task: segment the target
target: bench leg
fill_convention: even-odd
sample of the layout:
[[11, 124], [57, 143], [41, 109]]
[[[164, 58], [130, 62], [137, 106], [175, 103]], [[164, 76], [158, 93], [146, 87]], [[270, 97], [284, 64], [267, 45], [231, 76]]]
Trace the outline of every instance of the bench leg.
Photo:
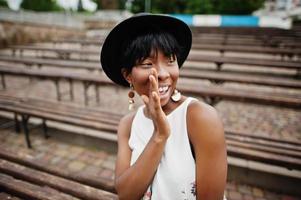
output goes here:
[[15, 128], [15, 132], [18, 133], [20, 133], [20, 122], [19, 122], [17, 113], [14, 113]]
[[225, 50], [224, 52], [224, 50], [220, 50], [220, 56], [223, 57], [224, 55]]
[[70, 98], [72, 102], [74, 99], [73, 85], [73, 83], [72, 79], [67, 80], [69, 81], [69, 86]]
[[97, 84], [95, 84], [95, 89], [96, 101], [99, 106], [100, 103], [99, 92], [99, 88]]
[[220, 62], [216, 62], [217, 70], [217, 71], [221, 71], [222, 65], [224, 63]]
[[297, 69], [296, 77], [297, 79], [301, 79], [301, 69]]
[[29, 135], [28, 124], [29, 116], [27, 115], [22, 115], [22, 122], [25, 135], [25, 137], [27, 145], [28, 148], [32, 148]]
[[47, 126], [46, 121], [44, 118], [42, 123], [44, 134], [45, 139], [48, 139], [49, 138]]
[[209, 104], [209, 105], [214, 106], [219, 102], [221, 101], [221, 98], [219, 97], [212, 97], [206, 96], [205, 98], [204, 96], [204, 101]]
[[61, 97], [59, 85], [59, 80], [57, 79], [56, 78], [55, 83], [57, 96], [57, 100], [60, 101], [61, 101]]
[[5, 78], [4, 74], [1, 74], [1, 78], [2, 88], [4, 91], [6, 89], [6, 85]]
[[84, 82], [84, 100], [85, 106], [88, 106], [89, 99], [88, 96], [88, 89], [91, 83], [89, 82]]

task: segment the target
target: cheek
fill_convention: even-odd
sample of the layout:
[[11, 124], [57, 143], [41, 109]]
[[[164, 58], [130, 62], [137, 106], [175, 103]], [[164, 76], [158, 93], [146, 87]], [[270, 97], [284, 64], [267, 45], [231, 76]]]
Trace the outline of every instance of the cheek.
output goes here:
[[176, 83], [179, 77], [179, 69], [178, 68], [174, 68], [174, 69], [170, 71], [170, 73], [171, 79], [172, 79], [174, 83]]
[[149, 78], [150, 72], [147, 70], [133, 70], [131, 76], [132, 74], [132, 81], [134, 88], [139, 95], [144, 94], [148, 94], [149, 82]]

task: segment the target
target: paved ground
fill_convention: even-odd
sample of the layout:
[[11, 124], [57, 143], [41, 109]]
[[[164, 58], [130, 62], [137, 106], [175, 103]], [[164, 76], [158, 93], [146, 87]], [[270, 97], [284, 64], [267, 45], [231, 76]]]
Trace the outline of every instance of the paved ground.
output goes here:
[[[60, 141], [54, 138], [50, 138], [46, 140], [42, 137], [42, 129], [35, 129], [31, 131], [32, 143], [35, 149], [30, 149], [26, 148], [23, 134], [15, 134], [13, 127], [4, 129], [0, 129], [0, 144], [2, 145], [7, 149], [15, 152], [18, 154], [44, 164], [50, 167], [58, 168], [66, 170], [75, 174], [78, 173], [82, 174], [83, 172], [86, 176], [95, 175], [112, 179], [114, 178], [114, 166], [116, 158], [115, 154], [109, 153], [98, 148], [77, 145], [67, 142]], [[235, 182], [228, 182], [227, 184], [226, 195], [229, 200], [296, 200], [301, 198], [291, 196], [277, 193], [262, 189], [251, 185], [239, 184]], [[50, 134], [56, 130], [51, 129]], [[0, 193], [0, 199], [1, 197], [1, 191]]]

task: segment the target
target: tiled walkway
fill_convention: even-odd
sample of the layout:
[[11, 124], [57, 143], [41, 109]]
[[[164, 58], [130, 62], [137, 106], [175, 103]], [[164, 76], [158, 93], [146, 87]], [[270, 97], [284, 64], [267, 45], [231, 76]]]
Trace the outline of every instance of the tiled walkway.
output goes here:
[[[42, 137], [42, 129], [35, 129], [31, 131], [32, 144], [35, 149], [28, 149], [25, 144], [24, 135], [15, 133], [13, 127], [5, 129], [0, 129], [0, 144], [7, 149], [25, 157], [31, 158], [31, 159], [50, 167], [63, 169], [76, 174], [79, 173], [88, 176], [90, 175], [108, 178], [113, 180], [114, 176], [114, 167], [116, 156], [115, 154], [104, 151], [94, 147], [82, 146], [67, 142], [63, 142], [51, 137], [47, 140]], [[296, 200], [301, 198], [291, 196], [283, 194], [280, 194], [249, 185], [239, 184], [235, 182], [228, 182], [227, 184], [226, 195], [229, 200]], [[50, 133], [57, 130], [51, 129]]]

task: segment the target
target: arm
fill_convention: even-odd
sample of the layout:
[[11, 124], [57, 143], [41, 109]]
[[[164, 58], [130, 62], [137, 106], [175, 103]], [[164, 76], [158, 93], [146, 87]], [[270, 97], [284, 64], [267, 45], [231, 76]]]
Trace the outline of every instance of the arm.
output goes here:
[[194, 102], [189, 105], [188, 109], [187, 122], [189, 137], [195, 151], [196, 167], [196, 180], [197, 200], [222, 200], [226, 183], [227, 173], [227, 158], [226, 145], [224, 136], [223, 125], [214, 108], [206, 104], [198, 102]]
[[142, 98], [154, 123], [154, 132], [144, 150], [134, 164], [130, 167], [131, 150], [128, 144], [131, 126], [133, 119], [133, 115], [125, 117], [121, 121], [118, 128], [118, 150], [115, 173], [115, 187], [120, 200], [127, 199], [132, 200], [141, 199], [143, 195], [152, 181], [160, 162], [169, 133], [169, 126], [166, 117], [161, 108], [160, 103], [160, 99], [157, 92], [158, 88], [156, 80], [155, 81], [156, 73], [155, 76], [150, 76], [151, 87], [149, 97], [143, 95]]

